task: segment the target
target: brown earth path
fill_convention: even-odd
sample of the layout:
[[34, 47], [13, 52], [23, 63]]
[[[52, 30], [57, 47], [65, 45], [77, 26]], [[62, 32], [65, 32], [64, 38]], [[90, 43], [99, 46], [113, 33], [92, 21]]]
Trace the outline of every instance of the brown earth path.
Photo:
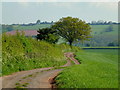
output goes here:
[[[59, 72], [63, 70], [63, 69], [53, 69], [54, 67], [50, 67], [46, 68], [34, 69], [33, 70], [25, 71], [17, 72], [13, 74], [6, 76], [0, 77], [0, 80], [2, 80], [2, 88], [17, 88], [15, 87], [21, 88], [19, 87], [28, 88], [52, 88], [52, 83], [54, 83], [54, 79], [58, 74]], [[72, 52], [69, 52], [64, 54], [68, 59], [67, 58], [67, 63], [64, 65], [59, 67], [64, 67], [69, 66], [71, 65], [71, 61], [72, 61], [76, 64], [81, 64], [74, 58], [74, 54]], [[52, 68], [53, 70], [51, 70]]]

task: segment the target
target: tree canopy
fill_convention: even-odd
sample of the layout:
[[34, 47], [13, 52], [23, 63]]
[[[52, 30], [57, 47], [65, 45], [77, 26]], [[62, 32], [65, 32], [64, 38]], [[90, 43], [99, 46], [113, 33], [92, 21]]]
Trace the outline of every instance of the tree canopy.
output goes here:
[[51, 43], [56, 43], [58, 41], [59, 37], [59, 36], [56, 35], [56, 31], [54, 31], [50, 28], [42, 28], [44, 29], [39, 29], [38, 32], [40, 34], [37, 34], [37, 39], [42, 40], [44, 40]]
[[57, 34], [64, 38], [69, 42], [70, 46], [72, 46], [72, 43], [77, 40], [83, 40], [81, 41], [88, 40], [88, 38], [92, 37], [90, 36], [91, 28], [89, 25], [90, 24], [88, 24], [84, 21], [80, 20], [79, 18], [65, 17], [66, 18], [62, 18], [58, 21], [53, 24], [51, 28], [55, 31], [57, 32]]

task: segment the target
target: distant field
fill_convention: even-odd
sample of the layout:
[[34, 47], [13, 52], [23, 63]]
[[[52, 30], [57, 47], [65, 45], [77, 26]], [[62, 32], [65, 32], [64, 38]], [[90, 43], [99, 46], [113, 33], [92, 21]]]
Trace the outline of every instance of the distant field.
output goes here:
[[[92, 36], [93, 37], [89, 40], [91, 41], [86, 41], [84, 44], [84, 46], [96, 47], [100, 47], [113, 46], [118, 46], [118, 25], [91, 25], [92, 34], [91, 32]], [[111, 32], [109, 28], [112, 27], [111, 30]]]
[[2, 32], [6, 32], [16, 30], [38, 30], [42, 28], [50, 27], [52, 25], [50, 24], [40, 24], [38, 25], [28, 26], [14, 25], [3, 25], [2, 28]]
[[43, 28], [50, 27], [52, 25], [48, 24], [42, 24], [38, 25], [28, 26], [21, 26], [19, 25], [15, 26], [17, 25], [13, 26], [14, 28], [14, 30], [39, 30], [40, 27], [40, 29]]
[[[33, 26], [21, 26], [21, 25], [12, 25], [13, 26], [13, 30], [38, 30], [39, 28], [46, 28], [46, 27], [50, 27], [51, 26], [51, 24], [39, 24], [39, 25], [33, 25]], [[110, 25], [90, 25], [91, 26], [92, 34], [101, 34], [101, 32], [104, 32]], [[118, 25], [113, 25], [113, 31], [112, 32], [114, 32], [114, 34], [116, 34], [116, 32], [118, 32]], [[3, 31], [7, 31], [6, 27], [5, 29], [3, 28]], [[6, 29], [6, 30], [5, 29]], [[108, 33], [108, 32], [107, 33]]]
[[106, 35], [104, 34], [110, 35], [114, 35], [118, 34], [118, 25], [113, 25], [113, 31], [109, 32], [105, 32], [105, 30], [111, 25], [91, 25], [92, 34], [95, 35], [102, 34]]
[[[80, 45], [85, 46], [89, 47], [87, 46], [97, 47], [97, 46], [99, 47], [104, 46], [108, 46], [111, 42], [112, 44], [112, 46], [118, 46], [118, 25], [91, 25], [91, 27], [92, 33], [91, 31], [92, 39], [91, 37], [90, 41], [85, 41], [83, 45], [78, 43], [74, 43], [78, 45], [76, 46], [82, 46]], [[13, 25], [12, 30], [39, 30], [39, 28], [44, 28], [49, 27], [52, 25], [50, 24], [41, 24], [39, 25], [27, 26]], [[7, 32], [9, 28], [10, 29], [12, 29], [8, 26], [4, 26], [2, 29], [3, 32]], [[65, 42], [65, 41], [66, 40], [60, 39], [58, 43]], [[112, 26], [112, 31], [109, 31], [110, 26], [111, 28]], [[108, 31], [106, 31], [107, 29]]]
[[[91, 26], [92, 34], [93, 35], [117, 35], [118, 33], [118, 25], [112, 25], [113, 29], [113, 31], [109, 32], [105, 32], [105, 30], [111, 25], [89, 25]], [[40, 27], [40, 29], [43, 28], [49, 27], [52, 25], [50, 24], [40, 24], [38, 25], [28, 26], [14, 25], [13, 26], [12, 30], [39, 30]], [[3, 32], [7, 31], [9, 30], [6, 30], [10, 28], [3, 28], [2, 30]]]
[[81, 51], [77, 53], [76, 54], [76, 58], [82, 63], [81, 65], [77, 65], [70, 67], [69, 67], [62, 71], [56, 79], [57, 81], [58, 87], [63, 88], [117, 88], [118, 86], [118, 50], [111, 49], [103, 50], [93, 49], [95, 50], [89, 50]]
[[7, 35], [14, 35], [18, 32], [25, 35], [26, 36], [37, 36], [38, 33], [37, 30], [23, 30], [25, 31], [19, 30], [20, 31], [15, 30], [14, 31], [6, 32]]

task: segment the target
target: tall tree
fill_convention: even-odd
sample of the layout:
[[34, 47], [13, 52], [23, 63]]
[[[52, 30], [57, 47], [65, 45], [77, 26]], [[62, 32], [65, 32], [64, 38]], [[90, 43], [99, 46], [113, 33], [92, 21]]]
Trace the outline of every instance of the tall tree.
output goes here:
[[55, 30], [58, 34], [64, 38], [69, 42], [70, 46], [72, 46], [72, 43], [77, 40], [83, 40], [81, 41], [88, 40], [91, 36], [90, 35], [91, 29], [90, 31], [91, 28], [86, 22], [79, 19], [80, 18], [64, 17], [66, 18], [61, 18], [59, 21], [55, 22], [54, 26], [53, 24], [51, 28]]

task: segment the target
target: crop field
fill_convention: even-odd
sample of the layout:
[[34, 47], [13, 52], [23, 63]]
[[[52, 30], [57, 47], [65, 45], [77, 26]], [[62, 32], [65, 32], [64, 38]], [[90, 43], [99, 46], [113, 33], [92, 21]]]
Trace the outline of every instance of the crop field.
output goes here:
[[89, 50], [83, 50], [79, 52], [76, 53], [76, 59], [77, 59], [82, 63], [79, 65], [77, 65], [69, 67], [62, 71], [57, 78], [56, 77], [58, 87], [63, 88], [118, 88], [118, 50], [116, 49], [93, 49]]

